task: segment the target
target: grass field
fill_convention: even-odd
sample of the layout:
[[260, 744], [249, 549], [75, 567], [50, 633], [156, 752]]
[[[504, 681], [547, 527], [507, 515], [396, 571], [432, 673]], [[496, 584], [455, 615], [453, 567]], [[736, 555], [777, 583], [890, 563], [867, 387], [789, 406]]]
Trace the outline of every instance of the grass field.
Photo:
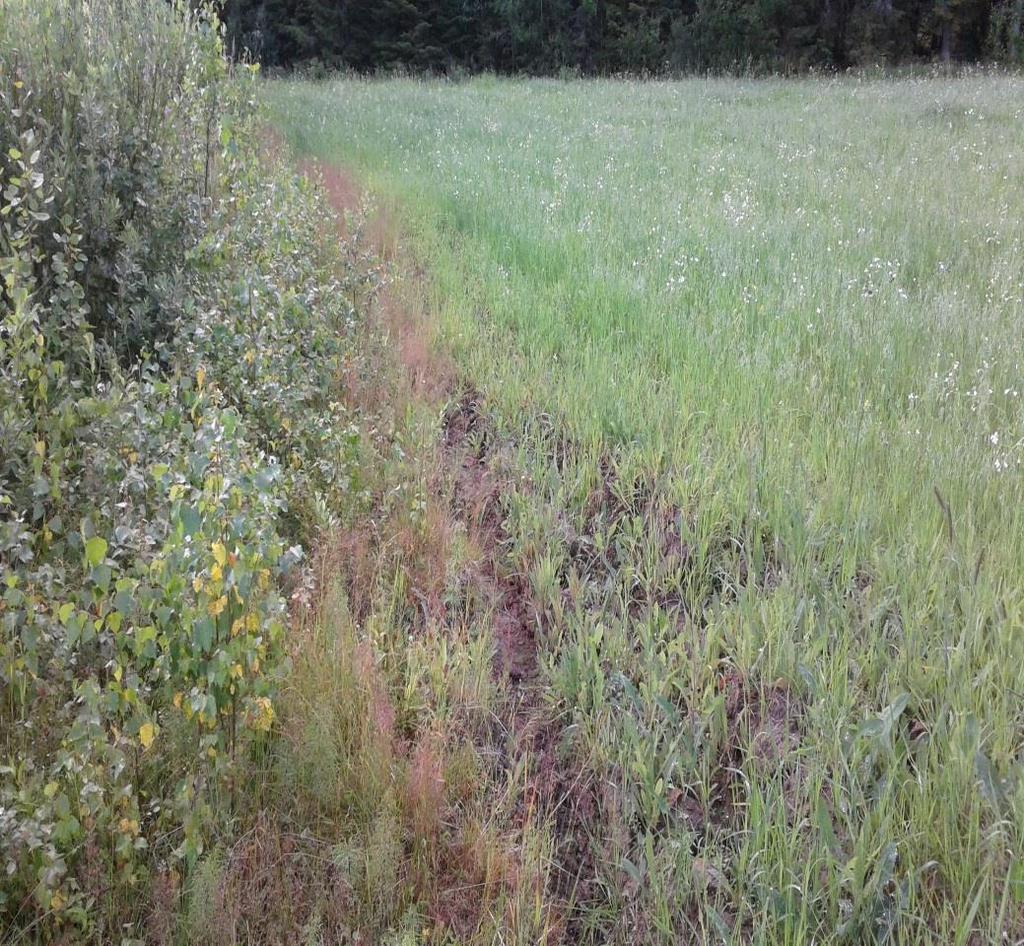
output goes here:
[[1020, 773], [1024, 712], [1024, 340], [1024, 79], [971, 75], [962, 79], [636, 82], [474, 81], [273, 82], [267, 88], [274, 123], [298, 151], [350, 170], [399, 221], [400, 237], [424, 272], [421, 286], [463, 383], [481, 394], [509, 487], [501, 495], [505, 566], [529, 588], [540, 650], [538, 678], [581, 802], [568, 818], [552, 813], [553, 864], [578, 942], [999, 943], [1024, 939], [1024, 783]]

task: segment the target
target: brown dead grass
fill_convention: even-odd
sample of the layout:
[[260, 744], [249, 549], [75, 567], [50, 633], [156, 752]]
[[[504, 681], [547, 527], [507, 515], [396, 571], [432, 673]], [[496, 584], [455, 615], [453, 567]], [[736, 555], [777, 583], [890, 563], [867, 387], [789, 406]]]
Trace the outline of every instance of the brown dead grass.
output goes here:
[[501, 512], [501, 493], [505, 483], [488, 463], [489, 445], [494, 442], [481, 409], [481, 397], [470, 390], [457, 402], [451, 405], [445, 415], [443, 433], [443, 451], [453, 484], [453, 503], [455, 512], [482, 553], [475, 579], [478, 590], [493, 615], [493, 630], [496, 646], [496, 672], [517, 684], [531, 683], [536, 674], [537, 648], [535, 633], [538, 624], [537, 611], [532, 602], [527, 583], [518, 575], [506, 573], [502, 566], [502, 550], [507, 540]]
[[216, 893], [214, 910], [205, 929], [199, 931], [209, 944], [258, 944], [262, 946], [286, 946], [295, 942], [299, 932], [317, 928], [323, 942], [344, 942], [349, 927], [350, 891], [341, 873], [330, 861], [327, 850], [310, 839], [284, 832], [270, 819], [261, 819], [253, 830], [236, 844], [230, 852], [222, 881]]
[[[588, 831], [600, 811], [589, 776], [559, 757], [560, 725], [548, 715], [537, 690], [537, 637], [542, 617], [524, 577], [509, 571], [503, 558], [508, 539], [503, 520], [502, 492], [509, 487], [496, 460], [499, 450], [480, 393], [459, 380], [457, 369], [438, 341], [432, 318], [414, 282], [400, 293], [390, 286], [380, 294], [375, 312], [379, 328], [390, 341], [392, 396], [399, 405], [421, 405], [435, 413], [444, 407], [441, 436], [428, 462], [431, 470], [425, 530], [390, 522], [375, 539], [391, 542], [405, 568], [410, 594], [422, 604], [425, 623], [443, 627], [450, 618], [441, 599], [453, 534], [461, 530], [476, 553], [460, 575], [468, 596], [488, 613], [495, 647], [493, 675], [511, 687], [508, 697], [509, 716], [498, 734], [506, 770], [524, 770], [514, 817], [519, 833], [541, 824], [550, 824], [559, 836], [559, 863], [552, 880], [528, 870], [490, 835], [464, 836], [461, 845], [445, 847], [443, 860], [435, 865], [428, 899], [433, 924], [468, 941], [481, 921], [480, 904], [493, 904], [497, 896], [524, 884], [532, 887], [532, 900], [547, 903], [550, 943], [574, 936], [568, 903], [578, 896], [588, 897], [595, 870]], [[424, 745], [416, 748], [409, 788], [416, 798], [415, 832], [428, 831], [430, 813], [441, 809], [430, 789], [437, 777], [436, 752]], [[336, 208], [344, 210], [360, 200], [358, 188], [340, 172], [331, 171]], [[392, 217], [386, 223], [369, 227], [374, 241], [395, 233]], [[343, 538], [345, 544], [359, 548], [358, 561], [366, 563], [366, 536]], [[394, 245], [377, 244], [381, 253], [394, 260]], [[357, 564], [354, 574], [367, 575], [366, 564]], [[511, 929], [517, 925], [517, 917], [505, 918]]]

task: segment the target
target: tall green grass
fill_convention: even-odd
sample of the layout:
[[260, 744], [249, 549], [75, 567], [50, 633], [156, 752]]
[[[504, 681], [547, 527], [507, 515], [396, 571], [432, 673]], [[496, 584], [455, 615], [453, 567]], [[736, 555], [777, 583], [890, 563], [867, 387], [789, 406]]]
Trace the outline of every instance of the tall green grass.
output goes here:
[[[599, 817], [627, 828], [591, 838], [601, 880], [580, 903], [581, 929], [592, 939], [672, 941], [681, 934], [755, 942], [1000, 942], [1024, 935], [1021, 790], [1024, 522], [1022, 371], [1024, 82], [1015, 76], [970, 75], [958, 79], [638, 82], [474, 81], [458, 84], [412, 81], [277, 82], [266, 87], [274, 119], [298, 148], [350, 167], [399, 212], [409, 241], [428, 269], [430, 290], [450, 346], [515, 443], [533, 485], [505, 498], [516, 560], [549, 608], [546, 656], [550, 682], [587, 770], [618, 789]], [[782, 691], [794, 721], [766, 766], [754, 745]], [[665, 571], [654, 513], [673, 524], [682, 551]], [[677, 812], [681, 792], [706, 811], [700, 831]], [[591, 514], [604, 481], [621, 514]], [[580, 564], [579, 545], [589, 543], [608, 568]], [[749, 739], [736, 757], [737, 728]]]

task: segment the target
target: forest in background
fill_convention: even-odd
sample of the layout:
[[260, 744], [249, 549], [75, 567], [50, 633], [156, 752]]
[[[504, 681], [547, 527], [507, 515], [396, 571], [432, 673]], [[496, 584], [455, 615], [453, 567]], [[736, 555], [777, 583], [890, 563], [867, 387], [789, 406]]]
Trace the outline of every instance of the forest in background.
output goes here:
[[1024, 0], [594, 0], [226, 0], [224, 15], [234, 46], [271, 67], [371, 72], [404, 70], [440, 74], [487, 71], [505, 74], [658, 74], [735, 71], [782, 72], [874, 66], [892, 67], [931, 62], [998, 62], [1018, 65], [1024, 58]]

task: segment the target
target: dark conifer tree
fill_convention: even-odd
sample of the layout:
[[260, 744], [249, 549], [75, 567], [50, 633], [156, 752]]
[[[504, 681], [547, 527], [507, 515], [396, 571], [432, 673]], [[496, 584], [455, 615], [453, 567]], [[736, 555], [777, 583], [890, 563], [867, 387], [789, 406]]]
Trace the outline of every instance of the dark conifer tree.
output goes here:
[[344, 67], [366, 72], [402, 68], [431, 73], [488, 70], [504, 73], [556, 74], [566, 69], [583, 73], [657, 73], [667, 69], [697, 71], [740, 69], [789, 72], [810, 67], [841, 68], [873, 63], [893, 65], [929, 60], [972, 61], [989, 56], [1019, 63], [1024, 57], [1024, 0], [225, 0], [225, 21], [236, 50], [246, 49], [270, 66], [299, 66], [315, 62], [329, 68]]

